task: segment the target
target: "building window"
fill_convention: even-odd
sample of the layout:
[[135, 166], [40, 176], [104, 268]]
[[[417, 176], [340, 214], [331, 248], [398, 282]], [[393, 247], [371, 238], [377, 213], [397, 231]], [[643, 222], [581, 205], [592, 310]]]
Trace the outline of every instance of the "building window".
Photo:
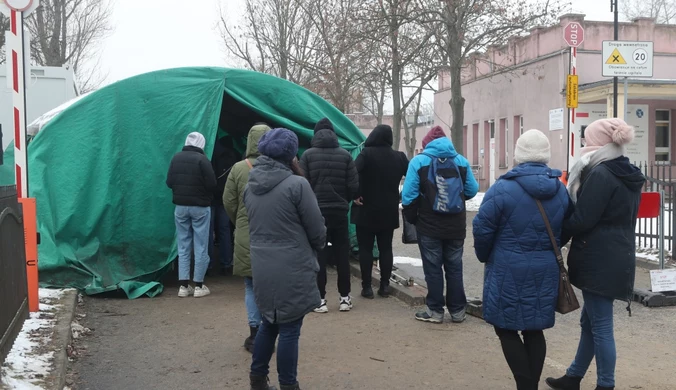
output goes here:
[[494, 120], [490, 120], [489, 122], [490, 130], [490, 139], [495, 139], [495, 124]]
[[479, 165], [479, 123], [475, 123], [474, 125], [473, 123], [473, 129], [472, 140], [473, 150], [472, 157], [473, 165]]
[[667, 162], [671, 160], [670, 157], [671, 148], [670, 141], [670, 133], [671, 127], [670, 114], [671, 114], [670, 110], [656, 110], [656, 117], [655, 126], [656, 130], [655, 141], [655, 160], [658, 162]]
[[519, 116], [519, 134], [522, 135], [524, 131], [524, 120], [523, 116]]
[[507, 144], [508, 129], [507, 118], [502, 118], [504, 119], [500, 119], [499, 136], [499, 167], [502, 169], [507, 168], [508, 153]]

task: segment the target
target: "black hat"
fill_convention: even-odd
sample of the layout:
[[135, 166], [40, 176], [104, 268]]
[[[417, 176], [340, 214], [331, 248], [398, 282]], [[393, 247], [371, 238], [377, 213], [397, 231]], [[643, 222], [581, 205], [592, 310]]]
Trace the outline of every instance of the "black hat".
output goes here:
[[315, 133], [321, 130], [327, 129], [335, 132], [334, 128], [332, 124], [328, 118], [324, 118], [317, 122], [317, 123], [314, 128]]

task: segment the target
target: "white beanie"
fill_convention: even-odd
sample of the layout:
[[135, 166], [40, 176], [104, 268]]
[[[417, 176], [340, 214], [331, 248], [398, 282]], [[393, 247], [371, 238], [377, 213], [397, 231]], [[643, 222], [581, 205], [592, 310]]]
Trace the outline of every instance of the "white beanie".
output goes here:
[[538, 130], [533, 129], [525, 132], [518, 138], [515, 149], [514, 158], [515, 163], [520, 164], [530, 162], [548, 164], [551, 158], [549, 138], [545, 134]]
[[204, 149], [206, 141], [204, 136], [198, 132], [193, 132], [188, 135], [188, 136], [185, 143], [185, 146], [190, 146], [197, 147], [201, 149]]

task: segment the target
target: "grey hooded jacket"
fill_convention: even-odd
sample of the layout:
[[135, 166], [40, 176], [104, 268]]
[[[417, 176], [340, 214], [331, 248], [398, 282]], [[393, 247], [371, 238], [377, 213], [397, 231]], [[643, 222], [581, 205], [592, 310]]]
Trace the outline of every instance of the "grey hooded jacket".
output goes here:
[[305, 178], [293, 175], [292, 171], [285, 165], [266, 156], [260, 156], [249, 174], [249, 181], [244, 193], [244, 201], [249, 217], [251, 263], [254, 282], [254, 292], [256, 303], [260, 312], [268, 322], [280, 324], [296, 321], [320, 305], [320, 299], [316, 279], [319, 268], [316, 253], [322, 249], [326, 241], [326, 228], [315, 196], [310, 185]]

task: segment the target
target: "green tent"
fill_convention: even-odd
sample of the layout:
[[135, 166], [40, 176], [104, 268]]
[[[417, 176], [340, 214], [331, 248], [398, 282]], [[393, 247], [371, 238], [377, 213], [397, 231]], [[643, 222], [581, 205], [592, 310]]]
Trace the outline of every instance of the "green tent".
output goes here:
[[[319, 96], [291, 82], [265, 74], [243, 70], [200, 67], [165, 70], [141, 75], [115, 83], [81, 98], [53, 117], [37, 134], [29, 145], [29, 196], [37, 198], [39, 230], [41, 234], [39, 249], [40, 284], [49, 287], [75, 287], [90, 295], [122, 288], [130, 299], [144, 295], [153, 296], [163, 291], [159, 281], [177, 255], [171, 193], [165, 184], [169, 161], [182, 147], [187, 134], [197, 130], [207, 137], [206, 151], [210, 156], [217, 136], [231, 136], [242, 151], [248, 130], [255, 122], [264, 121], [274, 127], [285, 127], [298, 134], [302, 151], [309, 146], [315, 122], [326, 116], [334, 123], [341, 146], [356, 156], [365, 138], [353, 122]], [[13, 154], [10, 146], [4, 165], [0, 169], [0, 184], [13, 183]]]

